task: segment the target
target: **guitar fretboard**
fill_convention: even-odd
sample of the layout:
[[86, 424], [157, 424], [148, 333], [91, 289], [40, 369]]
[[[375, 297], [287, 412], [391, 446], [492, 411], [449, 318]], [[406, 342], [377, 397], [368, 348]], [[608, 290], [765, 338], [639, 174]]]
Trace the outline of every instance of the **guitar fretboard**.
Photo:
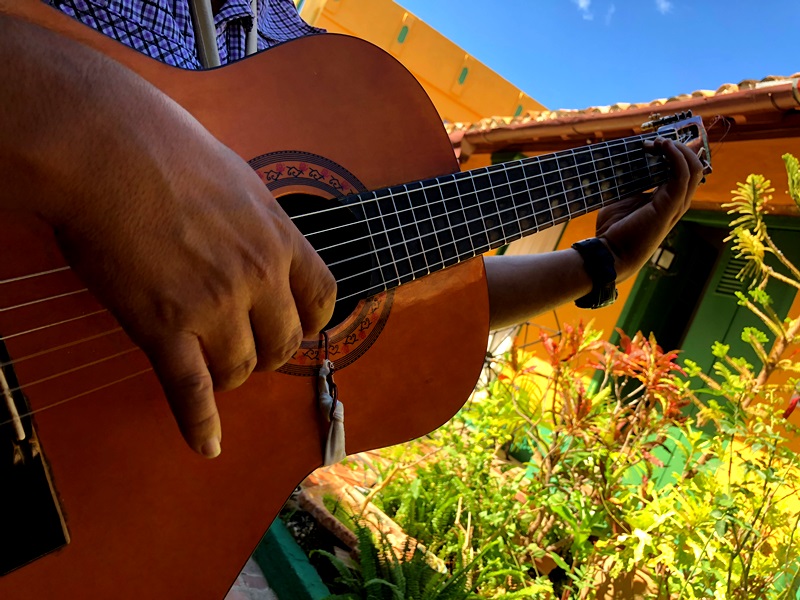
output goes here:
[[667, 180], [667, 169], [662, 158], [643, 152], [642, 140], [655, 138], [657, 134], [647, 134], [516, 161], [363, 193], [342, 200], [368, 225], [376, 267], [369, 295], [395, 287], [602, 207], [617, 200], [654, 187]]

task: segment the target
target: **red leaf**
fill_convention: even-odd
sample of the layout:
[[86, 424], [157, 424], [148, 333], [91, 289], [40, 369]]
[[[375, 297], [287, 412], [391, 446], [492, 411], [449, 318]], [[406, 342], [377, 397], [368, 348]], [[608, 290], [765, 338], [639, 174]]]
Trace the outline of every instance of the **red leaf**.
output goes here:
[[789, 417], [794, 411], [797, 405], [800, 400], [800, 394], [795, 394], [790, 398], [789, 404], [787, 408], [783, 414], [784, 419], [788, 419]]

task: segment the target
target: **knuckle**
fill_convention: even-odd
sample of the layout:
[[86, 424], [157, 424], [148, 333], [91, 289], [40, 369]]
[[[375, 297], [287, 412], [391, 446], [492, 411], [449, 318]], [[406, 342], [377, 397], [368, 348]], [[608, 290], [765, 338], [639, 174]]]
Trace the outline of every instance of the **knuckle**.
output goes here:
[[214, 419], [215, 411], [213, 402], [208, 402], [208, 398], [213, 396], [213, 382], [209, 373], [192, 373], [167, 382], [164, 386], [174, 413], [182, 428], [200, 426], [210, 420]]
[[300, 329], [296, 329], [295, 331], [287, 335], [280, 341], [275, 343], [264, 349], [260, 354], [258, 364], [259, 371], [274, 370], [280, 367], [290, 360], [300, 347], [303, 339], [303, 334]]
[[212, 366], [212, 375], [215, 391], [226, 391], [237, 388], [244, 383], [255, 368], [257, 363], [257, 358], [254, 354], [235, 364], [229, 365], [219, 368]]
[[316, 308], [324, 315], [330, 316], [330, 312], [332, 312], [336, 300], [337, 288], [337, 283], [334, 277], [327, 269], [322, 273], [318, 283], [316, 296], [313, 303]]
[[194, 398], [200, 397], [213, 390], [213, 382], [209, 374], [205, 373], [193, 373], [176, 378], [167, 386], [172, 392], [180, 394], [181, 397]]

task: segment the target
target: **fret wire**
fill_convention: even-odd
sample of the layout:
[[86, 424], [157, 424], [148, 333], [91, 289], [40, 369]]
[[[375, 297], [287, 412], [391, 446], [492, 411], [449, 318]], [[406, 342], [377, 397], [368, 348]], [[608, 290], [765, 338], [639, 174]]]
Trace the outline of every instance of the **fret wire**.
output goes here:
[[[475, 245], [476, 241], [474, 235], [469, 225], [477, 220], [475, 219], [470, 219], [467, 212], [468, 208], [476, 210], [479, 218], [482, 222], [483, 219], [480, 199], [476, 187], [475, 178], [479, 170], [474, 170], [463, 174], [454, 176], [456, 180], [456, 189], [459, 193], [458, 200], [463, 212], [464, 218], [465, 231], [472, 250], [466, 256], [472, 256], [476, 255], [481, 251]], [[458, 186], [459, 177], [463, 182], [467, 182], [472, 189], [465, 194], [462, 194]], [[474, 204], [468, 207], [465, 201], [469, 199], [474, 196]], [[486, 235], [485, 230], [482, 234]]]
[[[472, 236], [469, 230], [469, 222], [463, 200], [461, 195], [457, 193], [453, 201], [457, 201], [464, 219], [464, 227], [467, 234], [466, 238], [469, 242], [472, 250], [472, 256], [477, 255]], [[453, 175], [454, 188], [459, 192], [455, 175]], [[472, 174], [468, 175], [473, 184], [473, 190], [474, 188], [474, 178]], [[456, 245], [457, 256], [461, 256], [458, 249]]]
[[[536, 210], [535, 205], [536, 200], [534, 200], [533, 193], [534, 190], [527, 186], [527, 179], [523, 179], [526, 185], [526, 191], [534, 223], [537, 230], [539, 229], [539, 223]], [[527, 166], [523, 164], [519, 167], [521, 167], [523, 175], [524, 176], [526, 172], [524, 167]], [[541, 177], [541, 168], [538, 168], [539, 172]], [[531, 163], [531, 167], [537, 163]]]
[[[485, 168], [453, 174], [450, 174], [433, 179], [433, 183], [427, 187], [423, 185], [423, 189], [427, 189], [433, 187], [440, 187], [446, 182], [443, 178], [450, 178], [454, 180], [454, 176], [460, 176], [474, 180], [474, 173], [485, 170]], [[537, 157], [522, 159], [518, 161], [512, 161], [512, 164], [518, 164], [524, 167], [527, 164], [532, 164], [553, 158], [568, 151], [564, 151], [541, 157]], [[625, 143], [627, 139], [610, 142], [601, 143], [608, 148], [612, 145], [619, 147], [627, 147]], [[328, 209], [324, 209], [313, 212], [314, 216], [327, 211], [341, 209], [343, 205], [338, 205]], [[621, 157], [629, 156], [634, 153], [642, 149], [638, 148], [632, 151], [628, 150], [616, 156]], [[356, 206], [371, 201], [369, 199], [346, 204], [345, 206]], [[331, 229], [314, 232], [308, 235], [316, 235], [337, 229], [332, 227]], [[546, 189], [547, 184], [534, 188], [530, 190]], [[309, 215], [297, 215], [291, 220], [302, 218]], [[651, 136], [636, 136], [641, 140]], [[577, 176], [570, 179], [580, 178]], [[595, 144], [596, 147], [602, 144]], [[525, 180], [531, 179], [526, 177]], [[356, 197], [364, 196], [362, 195]]]
[[[439, 238], [438, 230], [435, 224], [428, 200], [427, 194], [424, 187], [421, 185], [421, 189], [424, 199], [424, 207], [428, 214], [428, 218], [433, 235], [436, 242], [436, 245], [443, 264], [445, 263], [444, 255], [442, 251], [442, 244]], [[428, 234], [429, 238], [430, 234]], [[424, 242], [423, 247], [424, 249]]]
[[[547, 198], [545, 192], [545, 197], [542, 199], [547, 203], [547, 208], [550, 214], [550, 223], [555, 223], [556, 216], [553, 212], [553, 208], [549, 198]], [[545, 179], [545, 173], [542, 165], [543, 161], [539, 164], [540, 168], [541, 175], [543, 185], [540, 187], [546, 190], [548, 185]]]
[[[456, 185], [454, 181], [446, 182], [443, 181], [442, 186], [438, 188], [438, 192], [441, 197], [441, 202], [442, 214], [446, 220], [447, 226], [450, 232], [450, 236], [452, 240], [454, 257], [458, 261], [458, 250], [456, 240], [457, 239], [456, 232], [453, 226], [452, 220], [450, 218], [450, 210], [448, 209], [446, 195], [445, 185], [451, 185], [455, 188]], [[438, 206], [438, 201], [436, 203]]]
[[[351, 298], [356, 297], [369, 290], [362, 290], [341, 298], [337, 298], [336, 302], [347, 300]], [[644, 184], [636, 188], [629, 194], [633, 195], [637, 193], [640, 193], [650, 188], [649, 184]], [[363, 274], [355, 274], [352, 276], [350, 276], [339, 281], [343, 281]], [[668, 173], [668, 169], [664, 171], [656, 174], [657, 175], [662, 175]], [[463, 258], [470, 258], [477, 255], [477, 254], [471, 256]], [[529, 230], [525, 232], [526, 236], [527, 234], [530, 230]]]
[[[495, 229], [499, 228], [502, 239], [501, 245], [505, 245], [509, 243], [509, 238], [501, 212], [499, 199], [505, 199], [505, 197], [498, 198], [495, 191], [497, 186], [492, 183], [492, 174], [488, 174], [491, 187], [494, 205], [498, 220], [498, 225]], [[504, 164], [502, 168], [498, 168], [495, 172], [499, 173], [502, 171], [507, 183], [508, 181]], [[513, 200], [509, 186], [509, 193], [508, 197]], [[491, 245], [491, 238], [490, 240], [489, 239]]]
[[[447, 208], [444, 198], [444, 193], [440, 187], [441, 196], [442, 194], [443, 209], [443, 213], [446, 219], [450, 233], [452, 238], [453, 248], [455, 254], [454, 258], [458, 259], [459, 254], [456, 239], [456, 235], [450, 217], [450, 212]], [[459, 199], [459, 203], [462, 207], [462, 214], [463, 212], [463, 207]], [[464, 215], [464, 219], [466, 222], [466, 215]], [[455, 187], [455, 182], [453, 182], [453, 186]]]
[[[517, 229], [522, 229], [519, 225], [520, 220], [518, 211], [517, 210], [517, 204], [514, 200], [514, 193], [511, 186], [511, 181], [508, 176], [509, 165], [504, 162], [502, 171], [509, 189], [509, 196], [511, 200], [511, 204], [514, 211], [514, 221], [512, 221], [518, 225]], [[516, 234], [510, 236], [505, 232], [505, 223], [503, 226], [504, 237], [507, 244], [515, 239], [519, 239]], [[503, 219], [501, 217], [501, 223], [503, 223]]]
[[[518, 231], [516, 235], [518, 240], [522, 238], [522, 225], [523, 217], [520, 216], [520, 209], [524, 203], [520, 203], [512, 199], [512, 205], [515, 210], [516, 222]], [[509, 183], [509, 190], [513, 196], [514, 195], [513, 184], [508, 176], [509, 169], [507, 166], [506, 171], [506, 177]], [[524, 174], [521, 165], [516, 165], [520, 172]], [[515, 179], [515, 183], [519, 183], [519, 179]]]
[[[424, 243], [422, 241], [422, 235], [414, 211], [414, 207], [408, 190], [407, 183], [402, 185], [409, 203], [409, 211], [408, 216], [410, 217], [417, 232], [417, 239], [422, 249], [421, 255], [425, 263], [428, 275], [431, 272], [425, 251]], [[405, 241], [405, 236], [401, 227], [401, 234]], [[410, 258], [409, 259], [413, 269], [414, 265]]]
[[[406, 260], [408, 260], [410, 274], [412, 275], [412, 279], [414, 278], [413, 274], [414, 270], [413, 265], [410, 260], [411, 254], [407, 245], [405, 237], [402, 230], [402, 225], [394, 198], [394, 193], [390, 187], [389, 189], [389, 196], [395, 210], [394, 215], [397, 218], [398, 224], [397, 230], [402, 240], [402, 244], [406, 252]], [[395, 247], [397, 244], [393, 244]], [[392, 253], [394, 255], [393, 250]]]
[[[615, 156], [612, 154], [610, 145], [606, 145], [606, 151], [608, 155], [611, 184], [613, 191], [610, 188], [609, 192], [613, 193], [615, 198], [619, 195], [620, 185], [620, 181], [614, 161]], [[606, 181], [610, 178], [607, 178], [602, 181]], [[606, 205], [604, 200], [604, 206]]]
[[[378, 196], [376, 191], [374, 195], [375, 199], [375, 204], [377, 207], [386, 240], [386, 248], [385, 248], [393, 260], [391, 262], [394, 267], [398, 284], [399, 284], [401, 280], [397, 263], [394, 259], [394, 254], [391, 248], [392, 244], [389, 238], [384, 217]], [[379, 265], [381, 264], [380, 257], [376, 253], [376, 258]], [[389, 282], [385, 282], [387, 287]], [[361, 240], [352, 240], [356, 242]], [[372, 244], [374, 249], [375, 245], [376, 244]]]
[[[598, 146], [602, 144], [608, 147], [615, 146], [627, 146], [625, 142], [635, 139], [638, 141], [653, 139], [659, 135], [656, 132], [649, 134], [643, 134], [610, 142], [597, 143], [586, 147]], [[524, 165], [533, 163], [557, 156], [568, 151], [562, 151], [552, 154], [535, 157], [531, 157], [510, 162]], [[313, 213], [297, 215], [290, 218], [293, 221], [307, 217], [317, 216], [329, 211], [340, 210], [343, 205], [337, 205], [329, 208], [316, 211]], [[450, 174], [431, 179], [434, 182], [427, 187], [441, 187], [444, 177], [452, 177], [455, 175], [467, 175], [472, 172], [468, 171], [454, 174]], [[344, 206], [349, 207], [353, 207], [371, 201], [368, 199], [346, 203]], [[315, 235], [334, 230], [338, 228], [331, 228], [331, 229], [314, 232], [308, 235]], [[625, 156], [637, 151], [641, 151], [641, 147], [633, 151], [628, 151], [616, 156]], [[352, 198], [360, 198], [364, 195], [363, 193], [358, 195], [350, 196]], [[675, 132], [669, 132], [674, 136]], [[669, 137], [670, 133], [665, 136]]]
[[583, 204], [583, 214], [587, 214], [590, 208], [588, 198], [595, 195], [599, 196], [601, 205], [603, 200], [603, 190], [602, 185], [599, 180], [600, 178], [600, 172], [597, 166], [597, 161], [595, 161], [593, 150], [587, 150], [586, 154], [590, 159], [584, 164], [590, 171], [589, 176], [592, 178], [587, 187], [591, 190], [592, 185], [598, 186], [596, 194], [587, 194], [585, 188], [581, 185], [581, 193]]
[[[483, 220], [483, 213], [479, 209], [480, 217], [470, 220], [465, 221], [467, 228], [467, 233], [470, 240], [471, 241], [474, 234], [469, 231], [469, 223], [475, 223]], [[329, 266], [335, 266], [357, 258], [361, 258], [366, 255], [361, 255], [357, 257], [349, 257], [330, 264]], [[475, 256], [483, 252], [485, 250], [477, 250], [471, 242], [472, 250], [472, 254], [467, 253], [466, 255], [459, 253], [459, 256]], [[552, 208], [548, 202], [547, 209], [551, 214], [550, 224], [557, 224], [557, 218], [552, 213]], [[387, 236], [387, 240], [391, 246], [396, 246], [400, 245], [400, 242], [392, 244]], [[388, 233], [390, 231], [398, 231], [400, 227], [399, 227], [385, 231]], [[492, 247], [490, 243], [485, 251], [489, 251]], [[364, 237], [350, 241], [359, 241], [365, 239]], [[394, 258], [394, 253], [392, 250], [391, 254]], [[539, 214], [534, 210], [534, 215]], [[487, 201], [482, 204], [486, 204], [490, 201]], [[538, 219], [536, 219], [537, 225], [538, 227]], [[620, 189], [617, 185], [617, 191]], [[465, 238], [461, 238], [460, 242]], [[405, 243], [405, 238], [402, 242]], [[552, 174], [552, 171], [548, 172]], [[642, 189], [648, 189], [646, 187]], [[341, 245], [341, 243], [335, 245]], [[488, 236], [487, 241], [488, 243]]]
[[[569, 202], [566, 196], [566, 188], [563, 177], [562, 168], [557, 158], [556, 161], [556, 165], [562, 190], [566, 207], [568, 218], [567, 220], [571, 220], [572, 216], [569, 205]], [[576, 167], [576, 171], [579, 181], [578, 183], [580, 184], [580, 174], [577, 170], [577, 165]], [[574, 161], [574, 152], [572, 155]]]
[[[500, 208], [496, 193], [495, 192], [495, 186], [492, 181], [491, 174], [488, 167], [486, 170], [486, 175], [489, 185], [488, 190], [492, 196], [491, 204], [489, 207], [490, 211], [493, 208], [498, 221], [498, 225], [490, 229], [493, 231], [499, 228], [499, 232], [503, 244], [507, 243], [506, 238], [505, 231], [500, 214]], [[492, 245], [492, 240], [487, 229], [487, 242], [489, 245], [490, 250]]]
[[[362, 211], [364, 215], [364, 220], [367, 226], [368, 235], [371, 242], [372, 248], [371, 254], [374, 254], [374, 262], [380, 267], [381, 263], [379, 255], [379, 250], [375, 241], [376, 237], [379, 241], [381, 232], [374, 233], [370, 221], [375, 220], [368, 217], [365, 204]], [[384, 290], [389, 288], [389, 282], [387, 281], [382, 268], [377, 269], [379, 278]], [[386, 233], [382, 233], [386, 240], [387, 252], [392, 253], [388, 248], [390, 242]], [[368, 206], [377, 208], [378, 215], [381, 215], [379, 204], [376, 202]], [[377, 196], [375, 192], [369, 192], [374, 200]], [[346, 240], [341, 244], [347, 244], [357, 240]], [[327, 250], [333, 249], [330, 246]]]
[[[482, 252], [475, 252], [459, 255], [463, 258], [470, 258], [476, 256]], [[635, 188], [639, 191], [645, 190], [650, 186], [649, 181], [648, 183], [639, 185], [641, 187]], [[333, 264], [340, 264], [360, 257], [350, 257], [338, 262]], [[529, 232], [534, 230], [533, 227], [525, 232], [527, 234]], [[538, 226], [534, 229], [537, 231], [539, 230]], [[474, 222], [478, 219], [475, 219], [471, 222]], [[663, 174], [667, 173], [666, 169]], [[637, 192], [631, 192], [634, 193], [639, 193]], [[472, 235], [471, 233], [467, 235]], [[352, 277], [357, 275], [353, 275]], [[346, 278], [341, 281], [346, 279]]]

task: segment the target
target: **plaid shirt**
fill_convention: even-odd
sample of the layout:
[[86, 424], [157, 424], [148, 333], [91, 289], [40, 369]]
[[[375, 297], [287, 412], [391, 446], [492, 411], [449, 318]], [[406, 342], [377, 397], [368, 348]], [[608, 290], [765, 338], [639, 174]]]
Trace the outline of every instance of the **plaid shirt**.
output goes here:
[[[189, 69], [202, 69], [198, 58], [188, 0], [44, 0], [87, 25], [149, 56], [171, 65]], [[299, 16], [292, 0], [258, 0], [258, 49], [262, 50], [297, 37], [324, 32], [305, 23]], [[215, 19], [221, 64], [244, 58], [246, 34], [253, 26], [253, 17], [249, 0], [225, 0]]]

